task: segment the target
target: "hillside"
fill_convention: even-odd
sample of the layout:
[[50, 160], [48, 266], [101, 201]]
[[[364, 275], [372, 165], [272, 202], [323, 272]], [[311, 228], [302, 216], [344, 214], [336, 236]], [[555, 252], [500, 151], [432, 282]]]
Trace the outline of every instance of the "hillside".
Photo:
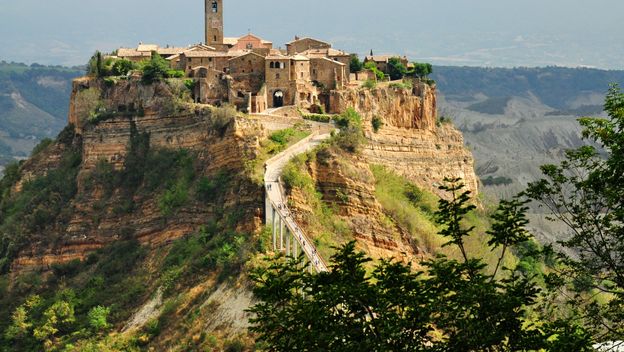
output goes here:
[[14, 157], [26, 157], [37, 143], [44, 138], [51, 138], [57, 135], [66, 123], [69, 104], [69, 95], [71, 91], [71, 80], [82, 74], [82, 70], [66, 68], [57, 66], [26, 65], [22, 64], [7, 63], [3, 61], [0, 65], [0, 168]]
[[581, 68], [576, 69], [555, 67], [503, 69], [494, 68], [452, 67], [436, 67], [434, 75], [441, 93], [440, 114], [449, 117], [463, 133], [467, 144], [475, 156], [477, 174], [483, 182], [485, 195], [492, 198], [509, 197], [525, 188], [527, 183], [541, 176], [540, 165], [561, 160], [564, 150], [581, 146], [580, 127], [576, 121], [577, 117], [602, 115], [604, 96], [610, 84], [615, 83], [624, 84], [624, 71], [609, 71]]
[[[238, 114], [233, 108], [196, 104], [184, 79], [169, 79], [148, 84], [137, 78], [98, 79], [86, 77], [73, 80], [68, 125], [55, 140], [42, 143], [28, 160], [10, 167], [0, 186], [0, 315], [12, 318], [0, 321], [0, 346], [7, 351], [63, 350], [68, 351], [218, 350], [241, 351], [253, 345], [246, 310], [253, 302], [248, 274], [270, 250], [270, 230], [263, 225], [265, 201], [262, 177], [264, 163], [271, 157], [316, 130], [314, 124], [299, 117]], [[336, 93], [335, 100], [357, 124], [357, 131], [346, 130], [316, 152], [316, 163], [308, 167], [322, 192], [315, 205], [331, 214], [352, 216], [353, 222], [345, 225], [339, 217], [327, 219], [337, 226], [319, 233], [302, 221], [325, 257], [332, 246], [354, 238], [359, 247], [378, 258], [400, 257], [410, 261], [433, 255], [440, 249], [431, 216], [436, 186], [446, 176], [462, 176], [474, 192], [478, 187], [471, 154], [464, 149], [462, 135], [450, 126], [436, 122], [436, 91], [419, 81], [413, 89], [380, 87], [373, 89], [357, 88]], [[402, 194], [394, 205], [387, 200], [409, 184], [414, 194], [424, 196], [405, 210], [399, 210], [408, 197]], [[421, 233], [412, 218], [429, 225], [426, 233]], [[374, 119], [379, 119], [382, 125], [375, 128]], [[374, 217], [368, 228], [361, 225]]]

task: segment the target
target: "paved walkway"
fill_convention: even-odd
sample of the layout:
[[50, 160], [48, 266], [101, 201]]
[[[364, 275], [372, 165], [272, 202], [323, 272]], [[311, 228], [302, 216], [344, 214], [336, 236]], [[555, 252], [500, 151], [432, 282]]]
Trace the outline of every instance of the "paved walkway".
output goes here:
[[[280, 176], [288, 162], [298, 155], [305, 153], [313, 149], [331, 136], [330, 132], [321, 134], [317, 131], [310, 136], [289, 148], [267, 162], [264, 181], [266, 193], [266, 204], [267, 224], [273, 223], [275, 226], [274, 214], [279, 216], [280, 224], [280, 238], [281, 236], [281, 221], [284, 224], [303, 252], [306, 256], [313, 268], [318, 272], [323, 272], [328, 270], [327, 266], [310, 239], [292, 217], [287, 205], [287, 198], [280, 182]], [[274, 239], [274, 244], [277, 229], [273, 228]], [[294, 256], [298, 254], [298, 250], [295, 250]], [[330, 129], [329, 125], [326, 125], [326, 129]], [[284, 247], [280, 242], [280, 248]], [[290, 249], [288, 244], [288, 252], [289, 254]], [[287, 241], [289, 244], [290, 236]]]

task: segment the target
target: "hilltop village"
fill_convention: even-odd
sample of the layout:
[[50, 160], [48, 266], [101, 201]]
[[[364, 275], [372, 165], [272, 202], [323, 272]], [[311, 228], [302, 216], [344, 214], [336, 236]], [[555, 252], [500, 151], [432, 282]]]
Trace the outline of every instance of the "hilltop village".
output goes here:
[[[345, 51], [334, 49], [330, 43], [309, 37], [295, 37], [293, 41], [286, 44], [286, 49], [275, 49], [273, 43], [250, 33], [241, 37], [224, 37], [223, 0], [205, 0], [205, 43], [185, 47], [160, 47], [156, 45], [141, 44], [136, 48], [121, 48], [116, 52], [117, 57], [135, 62], [139, 62], [150, 58], [153, 52], [158, 53], [169, 62], [171, 69], [184, 71], [185, 75], [197, 81], [194, 95], [196, 102], [217, 105], [226, 102], [235, 105], [240, 109], [252, 113], [260, 113], [272, 108], [278, 108], [284, 106], [296, 106], [304, 108], [319, 107], [329, 112], [333, 110], [329, 93], [350, 86], [359, 86], [368, 79], [375, 79], [375, 74], [369, 70], [351, 74], [350, 69], [351, 55]], [[371, 54], [364, 60], [374, 62], [381, 72], [386, 70], [390, 55], [376, 56]], [[407, 58], [400, 58], [404, 65], [408, 66]]]

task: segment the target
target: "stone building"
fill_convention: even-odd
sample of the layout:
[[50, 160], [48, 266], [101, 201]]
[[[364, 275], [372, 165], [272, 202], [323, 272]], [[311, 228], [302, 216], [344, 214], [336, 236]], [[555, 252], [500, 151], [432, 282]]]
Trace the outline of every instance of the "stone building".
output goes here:
[[[273, 48], [273, 43], [252, 33], [239, 37], [225, 37], [223, 21], [224, 13], [223, 0], [205, 0], [205, 42], [185, 48], [160, 48], [155, 45], [141, 45], [135, 49], [120, 49], [118, 56], [137, 61], [149, 59], [152, 52], [157, 52], [166, 58], [170, 63], [171, 68], [184, 71], [187, 76], [196, 80], [194, 96], [197, 102], [217, 105], [225, 103], [235, 104], [241, 110], [252, 112], [262, 112], [268, 109], [286, 106], [296, 106], [304, 108], [313, 108], [317, 111], [324, 107], [326, 111], [332, 112], [331, 96], [333, 92], [345, 89], [350, 84], [350, 54], [333, 48], [330, 43], [309, 37], [297, 38], [286, 44], [286, 50]], [[373, 60], [383, 70], [392, 56], [370, 56], [367, 60]]]
[[331, 48], [331, 44], [323, 41], [307, 37], [303, 38], [295, 37], [294, 40], [286, 44], [287, 52], [288, 55], [292, 55], [304, 52], [304, 51], [312, 49], [327, 49]]
[[385, 73], [388, 73], [388, 65], [391, 58], [399, 58], [404, 66], [408, 68], [409, 62], [407, 57], [398, 55], [370, 55], [365, 57], [364, 63], [374, 62], [379, 70]]

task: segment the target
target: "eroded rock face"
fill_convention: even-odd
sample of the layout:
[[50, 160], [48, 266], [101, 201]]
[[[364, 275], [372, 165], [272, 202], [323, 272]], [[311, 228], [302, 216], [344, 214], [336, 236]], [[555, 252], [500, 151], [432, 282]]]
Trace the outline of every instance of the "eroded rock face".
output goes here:
[[[436, 185], [441, 183], [445, 177], [461, 177], [474, 195], [478, 192], [478, 182], [474, 169], [474, 160], [472, 154], [465, 148], [462, 134], [452, 126], [437, 121], [437, 111], [436, 88], [416, 81], [413, 89], [389, 88], [378, 88], [371, 90], [351, 90], [335, 94], [334, 101], [338, 101], [343, 111], [352, 106], [362, 115], [364, 131], [369, 143], [365, 148], [364, 154], [369, 163], [383, 165], [421, 186], [437, 193]], [[373, 130], [373, 119], [379, 119], [382, 125], [377, 132]]]
[[[478, 190], [478, 182], [474, 170], [474, 161], [470, 152], [465, 148], [462, 134], [451, 125], [437, 122], [436, 92], [434, 87], [418, 82], [412, 89], [381, 87], [371, 90], [357, 89], [333, 93], [331, 100], [338, 112], [351, 108], [356, 109], [362, 117], [364, 131], [367, 141], [360, 155], [344, 153], [338, 155], [331, 148], [318, 152], [314, 161], [308, 163], [308, 171], [315, 182], [315, 186], [323, 194], [323, 200], [336, 208], [340, 217], [346, 222], [361, 248], [374, 258], [400, 257], [407, 261], [420, 259], [428, 254], [419, 246], [406, 229], [399, 228], [395, 223], [384, 221], [386, 215], [375, 197], [375, 181], [369, 165], [381, 165], [422, 187], [442, 196], [437, 187], [446, 177], [463, 179], [467, 188], [476, 194]], [[311, 213], [308, 201], [295, 189], [291, 195], [292, 202], [301, 214]], [[373, 119], [377, 119], [382, 125], [376, 132], [373, 127]], [[305, 222], [304, 216], [300, 220]]]
[[[225, 210], [234, 209], [241, 215], [238, 232], [255, 232], [261, 226], [263, 193], [262, 186], [253, 183], [245, 175], [245, 164], [257, 154], [260, 139], [267, 134], [258, 122], [238, 117], [229, 121], [215, 115], [215, 108], [192, 104], [173, 106], [176, 91], [163, 82], [148, 86], [135, 81], [122, 82], [109, 86], [97, 80], [83, 78], [74, 81], [69, 121], [76, 126], [77, 137], [82, 143], [82, 161], [77, 178], [78, 192], [71, 202], [68, 222], [52, 224], [40, 233], [33, 234], [28, 246], [22, 250], [12, 264], [13, 273], [32, 268], [48, 268], [51, 264], [83, 259], [95, 250], [122, 238], [132, 237], [149, 246], [159, 246], [193, 233], [211, 220], [219, 220]], [[128, 153], [132, 134], [149, 134], [149, 148], [185, 149], [194, 155], [196, 178], [203, 176], [211, 177], [220, 172], [226, 172], [230, 181], [222, 198], [223, 204], [206, 204], [199, 201], [190, 193], [188, 203], [176, 210], [173, 216], [165, 217], [159, 208], [159, 194], [133, 194], [134, 209], [130, 212], [117, 212], [122, 196], [120, 189], [107, 190], [90, 186], [89, 178], [99, 161], [106, 161], [118, 170], [122, 170]], [[65, 147], [57, 143], [27, 162], [23, 168], [24, 180], [45, 174], [48, 169], [57, 167]], [[113, 114], [96, 122], [93, 118], [93, 113], [99, 111]]]

